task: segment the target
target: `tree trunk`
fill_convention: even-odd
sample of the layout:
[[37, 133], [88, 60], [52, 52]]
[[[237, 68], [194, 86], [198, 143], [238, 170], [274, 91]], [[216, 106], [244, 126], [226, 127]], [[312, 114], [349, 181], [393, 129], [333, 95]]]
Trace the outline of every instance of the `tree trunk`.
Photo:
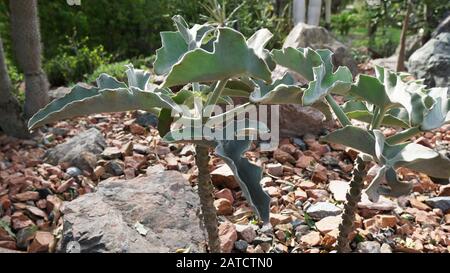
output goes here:
[[311, 0], [309, 1], [308, 10], [308, 16], [307, 14], [308, 19], [307, 21], [309, 25], [319, 26], [321, 14], [322, 0]]
[[11, 28], [13, 47], [18, 63], [25, 75], [25, 95], [24, 114], [27, 119], [48, 103], [49, 99], [47, 91], [49, 86], [46, 76], [42, 69], [41, 62], [41, 46], [37, 5], [37, 0], [14, 0], [9, 2], [10, 6]]
[[355, 216], [357, 208], [357, 205], [361, 199], [361, 197], [363, 186], [363, 179], [365, 176], [365, 163], [359, 155], [356, 159], [355, 165], [352, 174], [352, 179], [350, 182], [350, 188], [346, 196], [346, 202], [344, 206], [344, 211], [342, 217], [342, 221], [339, 227], [339, 233], [337, 241], [337, 253], [345, 253], [350, 251], [349, 242], [349, 234], [353, 231], [354, 227]]
[[198, 192], [200, 199], [202, 210], [203, 221], [208, 234], [209, 248], [210, 252], [215, 253], [220, 253], [220, 241], [218, 233], [218, 223], [216, 210], [214, 206], [213, 189], [211, 182], [210, 174], [208, 166], [209, 158], [209, 153], [208, 148], [197, 145], [196, 148], [196, 164], [198, 168]]
[[407, 32], [409, 23], [409, 18], [411, 11], [412, 7], [411, 2], [407, 0], [407, 8], [404, 20], [403, 21], [402, 32], [401, 30], [400, 46], [399, 55], [397, 60], [397, 64], [396, 68], [397, 72], [406, 71], [405, 64], [405, 52]]
[[325, 0], [325, 15], [326, 27], [329, 29], [331, 25], [331, 12], [332, 0]]
[[21, 108], [18, 102], [11, 92], [12, 88], [9, 76], [7, 72], [6, 61], [4, 53], [2, 41], [0, 36], [0, 128], [8, 135], [20, 138], [25, 138], [30, 137], [24, 121], [21, 115]]
[[306, 21], [306, 0], [294, 0], [293, 5], [293, 16], [294, 26], [298, 24], [299, 23], [305, 23]]

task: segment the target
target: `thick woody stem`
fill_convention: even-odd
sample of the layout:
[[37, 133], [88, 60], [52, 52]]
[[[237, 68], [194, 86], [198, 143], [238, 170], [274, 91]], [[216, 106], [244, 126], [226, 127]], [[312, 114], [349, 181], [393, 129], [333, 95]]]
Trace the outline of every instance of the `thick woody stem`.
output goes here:
[[211, 182], [210, 174], [208, 166], [209, 158], [209, 152], [207, 147], [196, 145], [196, 164], [198, 168], [198, 193], [200, 200], [202, 211], [203, 221], [208, 234], [208, 243], [210, 252], [215, 253], [220, 253], [220, 241], [218, 233], [218, 223], [216, 210], [214, 206], [213, 189]]
[[339, 227], [339, 233], [337, 241], [337, 253], [345, 253], [350, 251], [349, 242], [349, 234], [353, 231], [354, 227], [355, 216], [358, 202], [361, 200], [361, 196], [363, 187], [363, 179], [365, 175], [365, 163], [359, 155], [356, 159], [355, 165], [352, 174], [352, 178], [350, 184], [350, 188], [346, 196], [346, 202], [344, 206], [344, 211], [342, 217], [342, 221]]

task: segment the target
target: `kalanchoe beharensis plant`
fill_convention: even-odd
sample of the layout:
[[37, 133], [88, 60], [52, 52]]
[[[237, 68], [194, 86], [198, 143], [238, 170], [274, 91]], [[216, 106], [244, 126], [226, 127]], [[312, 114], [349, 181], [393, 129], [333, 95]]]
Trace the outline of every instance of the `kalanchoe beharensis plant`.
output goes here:
[[[270, 197], [263, 190], [259, 183], [262, 176], [262, 169], [252, 163], [242, 155], [249, 149], [252, 138], [228, 139], [206, 139], [202, 133], [207, 129], [216, 135], [239, 136], [260, 130], [266, 131], [265, 125], [252, 120], [228, 120], [231, 125], [223, 126], [224, 122], [235, 114], [244, 111], [246, 105], [236, 107], [223, 114], [212, 115], [214, 111], [201, 105], [212, 106], [221, 103], [231, 103], [231, 96], [248, 97], [252, 89], [252, 79], [267, 83], [271, 82], [271, 73], [265, 60], [269, 52], [263, 48], [272, 35], [266, 29], [259, 31], [246, 41], [242, 34], [232, 29], [224, 27], [215, 28], [208, 25], [194, 25], [191, 29], [181, 16], [173, 16], [177, 31], [161, 32], [162, 46], [158, 51], [154, 66], [155, 73], [164, 77], [163, 83], [158, 86], [150, 82], [150, 74], [142, 70], [136, 70], [130, 65], [126, 71], [128, 83], [121, 82], [103, 73], [97, 80], [97, 86], [88, 88], [78, 84], [65, 96], [52, 102], [42, 109], [29, 120], [29, 128], [33, 129], [48, 123], [63, 119], [96, 113], [141, 110], [159, 114], [158, 129], [166, 142], [187, 142], [194, 143], [196, 147], [196, 164], [198, 168], [198, 188], [204, 224], [208, 233], [210, 252], [220, 252], [217, 216], [213, 201], [213, 192], [208, 165], [210, 147], [231, 168], [247, 200], [264, 223], [268, 222]], [[181, 90], [175, 93], [169, 88], [181, 86]]]
[[[377, 169], [377, 174], [365, 191], [371, 201], [376, 201], [380, 195], [392, 196], [396, 197], [407, 194], [412, 190], [412, 183], [405, 181], [401, 181], [396, 172], [398, 168], [402, 167], [426, 174], [436, 183], [445, 184], [449, 183], [450, 171], [450, 159], [445, 154], [412, 142], [411, 138], [423, 132], [432, 130], [450, 122], [450, 101], [447, 96], [447, 88], [433, 88], [429, 90], [418, 81], [407, 81], [407, 74], [398, 74], [377, 66], [375, 77], [364, 75], [358, 76], [356, 83], [352, 84], [352, 75], [346, 67], [333, 68], [332, 53], [328, 50], [313, 50], [309, 48], [288, 48], [280, 50], [272, 50], [271, 55], [274, 62], [301, 76], [309, 82], [305, 89], [294, 83], [292, 77], [288, 74], [268, 85], [261, 81], [256, 81], [257, 87], [249, 97], [254, 103], [273, 104], [296, 103], [315, 107], [322, 111], [327, 118], [331, 116], [324, 105], [325, 101], [343, 127], [321, 138], [325, 142], [342, 144], [360, 152], [356, 160], [340, 226], [337, 247], [338, 252], [349, 252], [349, 235], [352, 231], [357, 205], [361, 198], [367, 162], [374, 162]], [[386, 139], [380, 130], [381, 126], [402, 127], [401, 131]], [[333, 98], [332, 94], [344, 95], [348, 100], [343, 106], [339, 106]], [[367, 129], [351, 125], [351, 118], [368, 123]]]

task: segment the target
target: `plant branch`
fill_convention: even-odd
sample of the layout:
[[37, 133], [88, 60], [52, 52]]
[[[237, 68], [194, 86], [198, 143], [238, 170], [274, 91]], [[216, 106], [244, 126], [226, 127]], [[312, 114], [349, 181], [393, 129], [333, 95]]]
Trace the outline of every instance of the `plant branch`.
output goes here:
[[387, 143], [392, 145], [401, 143], [408, 140], [409, 139], [420, 133], [421, 133], [419, 127], [412, 127], [394, 135], [386, 139]]
[[218, 233], [218, 223], [216, 210], [214, 206], [213, 187], [211, 183], [211, 179], [209, 170], [208, 166], [209, 158], [209, 152], [207, 147], [196, 145], [196, 164], [198, 168], [198, 194], [199, 194], [202, 211], [203, 222], [207, 231], [208, 237], [208, 244], [210, 252], [215, 253], [220, 253], [220, 241]]
[[326, 97], [325, 97], [329, 105], [330, 106], [337, 117], [339, 121], [343, 127], [350, 125], [351, 125], [351, 123], [349, 119], [342, 109], [337, 103], [334, 99], [329, 93]]
[[205, 112], [203, 116], [205, 117], [209, 117], [211, 115], [212, 109], [208, 109], [209, 107], [207, 106], [211, 106], [216, 104], [218, 100], [228, 81], [228, 79], [224, 80], [218, 81], [211, 95], [208, 99], [205, 106], [205, 110], [208, 112]]
[[346, 198], [346, 202], [344, 206], [344, 211], [342, 215], [342, 221], [339, 227], [339, 233], [337, 241], [337, 253], [345, 253], [350, 251], [349, 242], [349, 234], [353, 231], [354, 227], [354, 223], [357, 206], [358, 202], [361, 200], [361, 196], [363, 187], [363, 179], [365, 175], [365, 163], [359, 155], [356, 159], [354, 168], [352, 172], [352, 178], [350, 182], [350, 188], [347, 193]]

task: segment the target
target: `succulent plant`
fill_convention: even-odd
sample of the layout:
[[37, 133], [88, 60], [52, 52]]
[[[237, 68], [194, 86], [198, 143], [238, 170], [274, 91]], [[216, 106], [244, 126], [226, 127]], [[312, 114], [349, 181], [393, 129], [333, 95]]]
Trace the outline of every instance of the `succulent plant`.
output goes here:
[[[98, 79], [96, 88], [77, 85], [64, 97], [53, 101], [33, 116], [29, 121], [29, 128], [34, 129], [45, 124], [59, 120], [93, 113], [143, 110], [159, 114], [159, 123], [158, 128], [165, 141], [190, 142], [196, 144], [196, 163], [199, 169], [198, 188], [205, 225], [208, 232], [210, 252], [220, 252], [220, 243], [217, 228], [218, 224], [216, 212], [213, 203], [213, 194], [208, 165], [209, 159], [209, 148], [214, 148], [215, 153], [230, 167], [246, 198], [262, 221], [268, 223], [270, 197], [262, 189], [260, 182], [263, 170], [242, 155], [250, 146], [252, 138], [211, 140], [195, 133], [208, 129], [218, 134], [229, 134], [233, 136], [266, 129], [264, 124], [249, 120], [237, 121], [242, 126], [220, 127], [227, 119], [229, 114], [245, 110], [246, 105], [240, 106], [220, 115], [212, 115], [213, 111], [201, 105], [213, 106], [219, 103], [232, 103], [230, 96], [248, 97], [253, 89], [253, 80], [263, 81], [267, 84], [271, 82], [271, 73], [265, 60], [269, 52], [263, 48], [272, 35], [265, 29], [259, 31], [248, 40], [239, 32], [231, 28], [206, 25], [194, 25], [191, 29], [181, 16], [173, 16], [177, 31], [161, 32], [162, 46], [158, 51], [154, 66], [155, 73], [163, 76], [164, 82], [158, 86], [150, 82], [150, 74], [142, 70], [136, 70], [130, 65], [126, 71], [129, 83], [123, 83], [103, 73]], [[182, 86], [181, 90], [174, 94], [170, 87]], [[180, 135], [184, 138], [174, 138]]]

